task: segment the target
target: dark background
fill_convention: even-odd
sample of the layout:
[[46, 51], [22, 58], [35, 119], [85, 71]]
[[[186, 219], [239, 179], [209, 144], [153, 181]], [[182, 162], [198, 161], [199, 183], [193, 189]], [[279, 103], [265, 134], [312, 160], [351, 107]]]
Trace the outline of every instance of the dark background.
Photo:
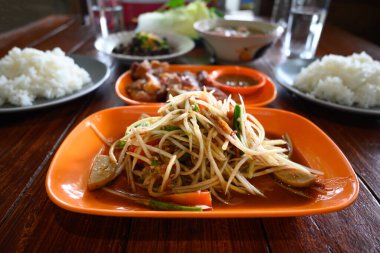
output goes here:
[[[328, 23], [333, 24], [346, 30], [358, 36], [362, 37], [379, 45], [380, 45], [380, 0], [331, 0], [328, 15], [326, 21]], [[264, 16], [270, 16], [274, 0], [262, 0], [261, 3], [259, 12]]]
[[[0, 0], [0, 33], [19, 27], [48, 15], [55, 14], [74, 14], [80, 17], [87, 12], [86, 7], [86, 0]], [[343, 28], [348, 31], [373, 42], [380, 45], [380, 0], [332, 0], [326, 22], [336, 25]], [[258, 13], [263, 16], [270, 16], [274, 0], [261, 0], [260, 3]]]

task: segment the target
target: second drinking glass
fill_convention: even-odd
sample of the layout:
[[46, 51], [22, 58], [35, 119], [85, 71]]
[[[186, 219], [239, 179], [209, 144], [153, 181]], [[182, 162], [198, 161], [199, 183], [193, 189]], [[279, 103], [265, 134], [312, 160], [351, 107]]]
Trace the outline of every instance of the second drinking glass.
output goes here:
[[309, 59], [313, 58], [315, 54], [326, 17], [330, 0], [292, 0], [292, 4], [289, 16], [287, 30], [284, 42], [284, 49], [287, 56]]

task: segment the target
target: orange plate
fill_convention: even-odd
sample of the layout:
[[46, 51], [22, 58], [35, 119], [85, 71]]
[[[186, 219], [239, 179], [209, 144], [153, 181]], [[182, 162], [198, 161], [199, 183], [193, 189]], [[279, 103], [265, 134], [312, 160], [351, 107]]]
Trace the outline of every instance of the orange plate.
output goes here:
[[[272, 102], [276, 97], [277, 93], [276, 86], [270, 78], [266, 76], [266, 84], [259, 90], [253, 94], [247, 95], [243, 95], [243, 98], [246, 105], [255, 106], [264, 106]], [[132, 105], [144, 105], [161, 104], [159, 103], [143, 102], [131, 99], [126, 91], [126, 87], [132, 83], [130, 72], [131, 71], [127, 71], [119, 77], [115, 85], [115, 90], [118, 97], [126, 103]], [[169, 72], [180, 72], [189, 71], [193, 73], [196, 73], [201, 70], [204, 70], [210, 73], [215, 70], [220, 70], [229, 69], [236, 66], [222, 66], [200, 65], [169, 65]]]
[[357, 197], [359, 188], [356, 176], [346, 158], [330, 138], [311, 122], [301, 116], [285, 111], [266, 108], [247, 108], [247, 112], [256, 116], [262, 123], [269, 133], [279, 135], [287, 133], [292, 140], [295, 150], [300, 154], [307, 165], [313, 168], [323, 171], [325, 179], [344, 178], [346, 183], [336, 194], [324, 200], [308, 200], [296, 201], [299, 197], [287, 192], [289, 197], [281, 198], [277, 201], [273, 201], [269, 198], [249, 196], [249, 201], [247, 205], [231, 206], [215, 203], [212, 211], [196, 212], [166, 211], [158, 211], [150, 210], [101, 191], [90, 192], [86, 190], [87, 180], [93, 159], [105, 146], [90, 127], [90, 123], [94, 124], [101, 132], [111, 140], [121, 137], [127, 126], [138, 119], [142, 113], [154, 114], [160, 106], [152, 105], [150, 106], [120, 107], [108, 109], [95, 113], [84, 120], [68, 135], [56, 153], [48, 171], [46, 181], [47, 192], [52, 201], [62, 208], [76, 212], [100, 215], [138, 217], [190, 217], [207, 218], [238, 217], [271, 217], [307, 215], [338, 211], [352, 204]]

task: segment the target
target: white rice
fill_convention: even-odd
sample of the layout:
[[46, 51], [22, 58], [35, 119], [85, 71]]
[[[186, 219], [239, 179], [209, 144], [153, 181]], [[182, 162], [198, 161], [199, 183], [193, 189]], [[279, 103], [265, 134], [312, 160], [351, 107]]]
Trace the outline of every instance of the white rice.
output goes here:
[[321, 59], [314, 62], [302, 70], [295, 80], [294, 87], [314, 97], [343, 105], [363, 107], [364, 108], [380, 105], [380, 63], [373, 60], [367, 53], [364, 52], [345, 57], [344, 56], [332, 55], [325, 56]]
[[16, 47], [9, 51], [7, 55], [0, 60], [0, 105], [7, 103], [13, 104], [19, 106], [30, 106], [36, 98], [44, 98], [49, 99], [58, 98], [74, 92], [82, 88], [84, 85], [92, 80], [86, 71], [75, 64], [72, 58], [65, 56], [65, 54], [60, 48], [56, 48], [51, 51], [46, 52], [31, 48], [26, 48], [22, 50]]

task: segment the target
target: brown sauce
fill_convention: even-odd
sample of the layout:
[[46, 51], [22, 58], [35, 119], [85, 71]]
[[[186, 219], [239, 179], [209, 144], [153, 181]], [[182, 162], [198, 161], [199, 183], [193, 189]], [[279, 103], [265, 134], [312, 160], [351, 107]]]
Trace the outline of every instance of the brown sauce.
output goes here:
[[258, 84], [259, 83], [257, 79], [245, 75], [233, 74], [227, 74], [219, 76], [216, 80], [218, 80], [217, 81], [226, 85], [234, 87], [245, 87], [254, 86]]

